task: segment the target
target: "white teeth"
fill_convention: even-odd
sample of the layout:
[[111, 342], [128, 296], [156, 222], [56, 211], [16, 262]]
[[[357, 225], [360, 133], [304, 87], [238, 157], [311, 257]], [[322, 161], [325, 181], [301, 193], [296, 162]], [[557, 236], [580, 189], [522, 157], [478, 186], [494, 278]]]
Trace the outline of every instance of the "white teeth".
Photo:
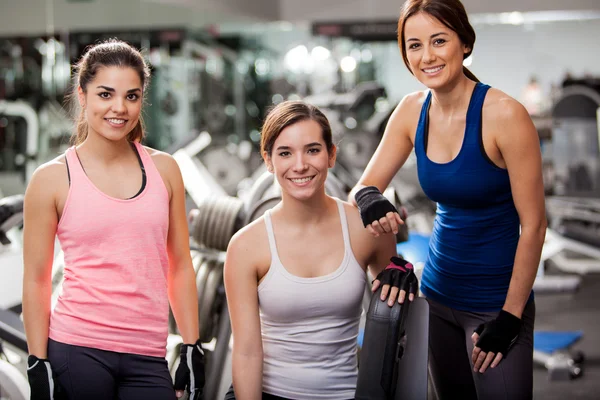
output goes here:
[[434, 73], [439, 71], [444, 67], [443, 65], [441, 66], [429, 69], [424, 69], [422, 70], [426, 73]]
[[110, 122], [114, 124], [121, 124], [125, 123], [125, 120], [121, 119], [106, 119]]
[[291, 179], [292, 182], [297, 183], [304, 183], [309, 181], [313, 178], [311, 177], [307, 177], [305, 178], [295, 179]]

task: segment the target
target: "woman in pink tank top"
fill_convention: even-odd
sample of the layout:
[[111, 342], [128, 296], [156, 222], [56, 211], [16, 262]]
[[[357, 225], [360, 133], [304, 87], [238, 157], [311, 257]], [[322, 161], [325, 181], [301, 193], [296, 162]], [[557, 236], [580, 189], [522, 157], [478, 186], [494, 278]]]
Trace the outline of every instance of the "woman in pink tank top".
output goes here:
[[[191, 399], [200, 400], [204, 381], [203, 351], [199, 341], [196, 286], [190, 254], [183, 182], [178, 166], [170, 155], [142, 146], [144, 131], [141, 114], [143, 101], [150, 77], [149, 68], [139, 51], [122, 41], [110, 40], [90, 47], [76, 65], [77, 79], [72, 97], [81, 108], [72, 147], [63, 155], [39, 167], [32, 177], [26, 192], [24, 207], [24, 269], [23, 312], [29, 350], [28, 371], [32, 400], [67, 399], [176, 399], [187, 389]], [[181, 362], [173, 384], [165, 359], [170, 304], [185, 344], [181, 347]], [[64, 283], [56, 305], [51, 312], [51, 277], [55, 236], [59, 239], [65, 258]]]
[[[362, 300], [367, 282], [365, 273], [368, 266], [375, 277], [388, 265], [391, 257], [396, 255], [395, 235], [387, 235], [376, 239], [365, 230], [358, 211], [349, 204], [326, 195], [325, 186], [328, 171], [335, 163], [336, 151], [329, 122], [323, 113], [314, 106], [301, 102], [288, 101], [277, 105], [267, 116], [262, 129], [261, 152], [270, 172], [274, 174], [283, 194], [281, 202], [235, 235], [229, 244], [224, 270], [226, 291], [233, 331], [233, 385], [225, 399], [252, 400], [266, 399], [323, 400], [340, 400], [354, 398], [357, 375], [357, 340]], [[388, 286], [382, 289], [382, 298], [390, 303], [415, 298]], [[372, 290], [376, 291], [379, 284], [376, 280]]]

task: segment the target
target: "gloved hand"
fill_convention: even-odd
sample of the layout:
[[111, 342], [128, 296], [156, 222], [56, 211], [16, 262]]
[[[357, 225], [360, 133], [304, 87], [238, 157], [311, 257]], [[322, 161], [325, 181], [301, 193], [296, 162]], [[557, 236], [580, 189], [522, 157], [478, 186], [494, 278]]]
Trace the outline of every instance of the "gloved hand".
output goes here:
[[204, 352], [202, 348], [200, 340], [197, 340], [195, 344], [182, 344], [180, 351], [180, 363], [176, 371], [174, 385], [178, 398], [182, 396], [184, 390], [188, 390], [190, 400], [201, 400], [203, 395], [203, 390], [205, 382]]
[[31, 394], [30, 400], [53, 400], [62, 398], [60, 387], [57, 382], [55, 383], [53, 372], [50, 363], [48, 359], [41, 359], [33, 355], [29, 355], [27, 373]]
[[[381, 272], [377, 276], [374, 282], [373, 290], [377, 290], [380, 285], [384, 285], [381, 296], [381, 300], [388, 298], [388, 304], [392, 307], [399, 290], [399, 303], [403, 303], [407, 292], [409, 295], [409, 300], [412, 301], [418, 292], [418, 280], [414, 272], [413, 264], [399, 257], [391, 257], [391, 263]], [[391, 286], [390, 296], [388, 297], [385, 285]]]
[[500, 362], [502, 358], [506, 358], [507, 354], [512, 346], [516, 341], [520, 331], [522, 323], [521, 319], [506, 311], [501, 310], [496, 319], [481, 324], [474, 330], [473, 339], [475, 345], [472, 356], [475, 371], [484, 372], [493, 360], [492, 369]]
[[364, 227], [371, 225], [372, 233], [376, 234], [391, 233], [389, 232], [397, 233], [398, 229], [398, 225], [403, 223], [403, 222], [395, 206], [386, 198], [381, 193], [377, 187], [373, 186], [368, 186], [355, 193], [355, 198], [361, 217]]

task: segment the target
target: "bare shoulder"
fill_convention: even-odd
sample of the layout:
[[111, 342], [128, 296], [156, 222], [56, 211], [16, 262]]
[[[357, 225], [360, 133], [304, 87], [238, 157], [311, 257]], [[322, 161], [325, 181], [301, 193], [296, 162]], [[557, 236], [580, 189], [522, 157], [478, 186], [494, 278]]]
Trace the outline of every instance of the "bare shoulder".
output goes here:
[[161, 174], [164, 172], [168, 173], [174, 169], [179, 170], [178, 165], [174, 158], [169, 154], [165, 152], [161, 151], [145, 146], [143, 146], [150, 156], [157, 168]]
[[412, 134], [417, 126], [421, 108], [427, 97], [428, 91], [417, 91], [404, 96], [391, 115], [388, 126], [395, 131], [401, 131], [412, 136]]
[[228, 267], [237, 270], [248, 267], [252, 268], [256, 271], [262, 267], [268, 267], [270, 264], [270, 252], [268, 238], [264, 217], [261, 217], [247, 225], [234, 234], [228, 245], [227, 251]]
[[392, 118], [402, 116], [398, 118], [405, 119], [407, 115], [415, 116], [415, 111], [419, 112], [428, 95], [428, 91], [426, 90], [424, 91], [419, 91], [415, 92], [405, 95], [396, 108], [393, 113]]
[[63, 154], [37, 167], [30, 180], [28, 186], [28, 190], [33, 189], [43, 189], [47, 192], [54, 192], [65, 185], [68, 189], [68, 172], [66, 158], [64, 154]]
[[500, 90], [494, 88], [490, 88], [486, 96], [483, 107], [483, 113], [485, 121], [496, 125], [503, 126], [507, 123], [527, 123], [532, 121], [525, 107], [515, 99]]
[[353, 245], [353, 248], [357, 247], [354, 243], [360, 243], [363, 248], [369, 249], [377, 245], [377, 238], [370, 234], [368, 230], [364, 227], [358, 208], [349, 203], [344, 201], [344, 208], [346, 215], [349, 231]]

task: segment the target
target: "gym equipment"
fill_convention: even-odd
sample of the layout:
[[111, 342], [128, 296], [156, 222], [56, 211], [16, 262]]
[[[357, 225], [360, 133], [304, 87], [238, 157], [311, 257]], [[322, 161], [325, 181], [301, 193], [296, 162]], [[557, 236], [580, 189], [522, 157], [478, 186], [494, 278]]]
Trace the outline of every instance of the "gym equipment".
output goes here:
[[24, 153], [19, 153], [15, 154], [15, 163], [24, 167], [24, 182], [28, 182], [37, 166], [37, 160], [36, 162], [39, 136], [39, 125], [37, 113], [29, 104], [23, 101], [14, 101], [0, 100], [0, 115], [24, 118], [27, 125], [26, 140], [26, 145]]
[[23, 195], [15, 195], [0, 199], [0, 265], [2, 268], [2, 279], [0, 279], [0, 308], [10, 308], [18, 306], [21, 302], [22, 294], [22, 281], [23, 269], [22, 250], [20, 230], [23, 222]]
[[574, 197], [581, 196], [598, 198], [600, 194], [600, 154], [599, 143], [600, 121], [600, 79], [593, 80], [589, 79], [567, 87], [563, 89], [559, 98], [552, 108], [552, 115], [554, 124], [552, 135], [554, 171], [555, 174], [553, 192], [557, 195]]
[[[29, 387], [23, 372], [15, 364], [12, 357], [8, 356], [8, 348], [27, 354], [27, 347], [23, 324], [18, 315], [14, 312], [3, 308], [4, 304], [0, 308], [0, 398], [7, 396], [12, 400], [24, 400], [29, 399]], [[0, 254], [2, 258], [0, 265], [5, 268], [6, 256], [13, 244], [8, 233], [22, 224], [23, 218], [23, 196], [17, 195], [0, 200]], [[12, 304], [17, 300], [1, 299], [5, 302]], [[16, 255], [20, 258], [22, 252], [18, 251]], [[3, 296], [9, 291], [3, 289]], [[9, 275], [16, 271], [8, 271]], [[21, 296], [19, 292], [19, 301]]]
[[429, 309], [427, 301], [422, 298], [415, 298], [413, 302], [402, 304], [395, 303], [392, 308], [380, 300], [380, 288], [372, 296], [366, 319], [366, 323], [360, 356], [358, 378], [355, 400], [426, 400], [428, 391], [428, 353]]
[[557, 380], [565, 380], [574, 379], [582, 376], [583, 372], [582, 364], [584, 360], [584, 353], [573, 351], [572, 346], [578, 342], [583, 336], [583, 332], [579, 331], [571, 332], [555, 332], [547, 331], [545, 332], [534, 332], [534, 361], [545, 366], [548, 370], [548, 379], [552, 381]]

